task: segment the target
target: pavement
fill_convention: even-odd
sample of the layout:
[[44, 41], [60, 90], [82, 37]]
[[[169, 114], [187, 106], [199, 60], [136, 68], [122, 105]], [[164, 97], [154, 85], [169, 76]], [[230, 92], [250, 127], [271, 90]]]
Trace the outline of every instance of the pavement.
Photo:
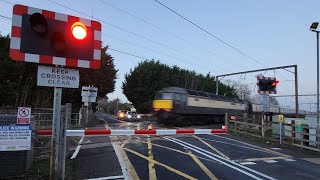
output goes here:
[[[186, 179], [319, 179], [320, 175], [320, 154], [306, 151], [288, 149], [284, 149], [276, 145], [262, 144], [245, 139], [228, 135], [188, 135], [156, 136], [137, 135], [131, 136], [79, 137], [71, 139], [79, 144], [71, 153], [76, 165], [75, 171], [76, 177], [73, 179]], [[151, 123], [147, 121], [143, 122], [129, 122], [119, 121], [113, 116], [99, 112], [95, 115], [106, 123], [93, 128], [100, 129], [146, 129]], [[182, 127], [185, 128], [221, 128], [221, 124], [214, 125]], [[176, 129], [181, 127], [170, 127], [152, 123], [154, 129]]]

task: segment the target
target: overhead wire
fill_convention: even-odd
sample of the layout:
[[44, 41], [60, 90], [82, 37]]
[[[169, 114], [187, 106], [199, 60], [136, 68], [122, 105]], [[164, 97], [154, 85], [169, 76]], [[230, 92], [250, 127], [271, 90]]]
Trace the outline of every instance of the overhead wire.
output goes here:
[[[212, 54], [222, 60], [227, 61], [232, 64], [234, 64], [234, 62], [230, 60], [220, 56], [216, 53], [213, 52], [209, 50], [204, 49], [195, 44], [190, 41], [185, 39], [180, 36], [173, 33], [150, 22], [127, 11], [114, 5], [107, 2], [103, 0], [97, 0], [104, 4], [109, 6], [128, 15], [141, 21], [159, 30], [167, 33], [178, 39], [179, 39], [193, 46], [198, 48], [199, 49], [208, 53]], [[243, 68], [244, 69], [248, 69], [240, 64], [239, 67]]]
[[[111, 37], [109, 33], [108, 37], [112, 39], [116, 39], [117, 40], [131, 45], [137, 47], [150, 51], [154, 52], [158, 54], [161, 54], [165, 56], [171, 58], [169, 59], [177, 60], [184, 63], [185, 62], [187, 61], [188, 63], [207, 70], [210, 72], [210, 71], [215, 72], [219, 72], [216, 70], [210, 69], [205, 66], [193, 63], [193, 62], [186, 59], [184, 59], [165, 53], [165, 52], [153, 49], [152, 48], [143, 46], [136, 43], [131, 42], [126, 40], [123, 40], [119, 38], [112, 36]], [[219, 67], [222, 69], [224, 68]]]
[[[193, 25], [207, 34], [212, 37], [224, 44], [231, 48], [232, 49], [248, 58], [257, 63], [265, 67], [267, 67], [267, 66], [249, 55], [227, 42], [203, 28], [199, 25], [190, 20], [174, 10], [163, 3], [157, 0], [153, 0], [156, 2], [167, 9], [173, 13], [177, 15], [186, 21]], [[285, 77], [281, 74], [277, 72], [276, 73], [278, 74], [286, 79], [288, 79]]]
[[[187, 56], [190, 56], [196, 59], [200, 59], [199, 58], [183, 52], [181, 51], [166, 45], [162, 43], [158, 42], [146, 37], [133, 32], [125, 29], [121, 27], [115, 25], [105, 21], [103, 19], [95, 18], [97, 17], [92, 17], [89, 15], [85, 13], [75, 9], [62, 4], [56, 2], [51, 0], [47, 0], [50, 2], [57, 5], [73, 11], [81, 14], [85, 16], [90, 17], [103, 23], [111, 26], [118, 29], [133, 35], [143, 39], [151, 42], [155, 44], [157, 44], [163, 47], [167, 48], [171, 50]], [[193, 63], [196, 64], [198, 63]]]
[[205, 29], [195, 23], [182, 15], [177, 12], [166, 5], [157, 0], [154, 1], [156, 2], [162, 6], [169, 10], [180, 17], [193, 25], [207, 34], [216, 39], [222, 43], [233, 49], [239, 53], [245, 56], [259, 64], [263, 66], [267, 66], [257, 60], [253, 58], [239, 49], [229, 43], [228, 43], [217, 36], [211, 33]]

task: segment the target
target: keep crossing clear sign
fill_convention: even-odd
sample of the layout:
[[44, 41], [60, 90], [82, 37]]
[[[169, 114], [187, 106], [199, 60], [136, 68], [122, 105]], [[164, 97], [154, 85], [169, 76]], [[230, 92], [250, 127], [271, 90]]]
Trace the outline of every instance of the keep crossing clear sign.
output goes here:
[[37, 83], [38, 86], [56, 87], [67, 88], [78, 88], [79, 86], [79, 71], [74, 69], [60, 68], [56, 67], [42, 66], [38, 66]]

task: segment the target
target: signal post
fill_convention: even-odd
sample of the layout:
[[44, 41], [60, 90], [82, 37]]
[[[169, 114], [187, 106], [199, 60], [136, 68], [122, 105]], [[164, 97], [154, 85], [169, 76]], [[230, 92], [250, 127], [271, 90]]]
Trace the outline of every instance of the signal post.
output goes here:
[[64, 179], [64, 169], [66, 146], [65, 148], [67, 122], [61, 122], [61, 104], [62, 88], [79, 88], [79, 70], [73, 69], [67, 69], [63, 67], [83, 68], [96, 69], [100, 69], [101, 53], [101, 24], [96, 21], [68, 15], [16, 4], [13, 8], [12, 25], [10, 48], [10, 58], [17, 61], [50, 65], [48, 66], [38, 66], [37, 86], [54, 87], [53, 118], [50, 169], [50, 179]]

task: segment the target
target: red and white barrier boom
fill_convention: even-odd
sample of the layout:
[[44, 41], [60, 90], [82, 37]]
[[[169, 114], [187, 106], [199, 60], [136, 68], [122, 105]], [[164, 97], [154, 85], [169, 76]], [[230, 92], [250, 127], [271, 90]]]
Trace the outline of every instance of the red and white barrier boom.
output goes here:
[[[142, 129], [141, 130], [137, 129], [132, 130], [122, 129], [110, 130], [112, 129], [96, 129], [76, 130], [67, 130], [66, 135], [69, 136], [85, 136], [83, 135], [90, 136], [97, 136], [118, 135], [128, 135], [126, 136], [133, 135], [165, 135], [186, 134], [226, 134], [227, 131], [225, 127], [224, 129], [154, 129], [150, 130]], [[37, 134], [41, 136], [51, 136], [52, 134], [52, 130], [36, 130]]]

